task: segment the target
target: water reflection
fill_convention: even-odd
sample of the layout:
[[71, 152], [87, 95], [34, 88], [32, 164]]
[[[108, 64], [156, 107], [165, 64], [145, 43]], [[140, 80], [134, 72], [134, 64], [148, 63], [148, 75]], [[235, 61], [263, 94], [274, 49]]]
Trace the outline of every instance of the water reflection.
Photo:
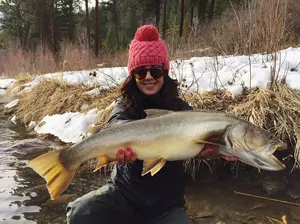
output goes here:
[[4, 117], [0, 117], [0, 224], [13, 223], [23, 224], [40, 223], [54, 223], [61, 224], [65, 223], [65, 207], [68, 202], [90, 191], [98, 188], [102, 185], [105, 178], [95, 175], [92, 181], [88, 178], [83, 178], [79, 175], [75, 176], [73, 181], [60, 200], [54, 201], [49, 200], [49, 195], [45, 185], [44, 179], [42, 178], [30, 168], [26, 167], [28, 161], [48, 151], [52, 148], [59, 147], [55, 143], [44, 141], [37, 139], [34, 133], [30, 133], [21, 125], [15, 125]]
[[0, 223], [36, 223], [35, 221], [31, 221], [25, 218], [25, 213], [35, 213], [39, 212], [41, 208], [35, 205], [26, 205], [25, 202], [37, 196], [37, 194], [33, 192], [29, 193], [25, 193], [21, 190], [28, 188], [30, 184], [26, 176], [21, 175], [20, 171], [28, 169], [24, 167], [28, 161], [24, 159], [19, 159], [16, 155], [21, 155], [25, 152], [18, 152], [18, 149], [33, 148], [31, 147], [38, 146], [39, 148], [45, 148], [45, 144], [41, 147], [43, 144], [34, 144], [35, 140], [28, 140], [20, 141], [20, 139], [31, 137], [31, 134], [23, 130], [20, 132], [14, 131], [20, 129], [24, 129], [20, 126], [16, 126], [6, 118], [0, 117]]

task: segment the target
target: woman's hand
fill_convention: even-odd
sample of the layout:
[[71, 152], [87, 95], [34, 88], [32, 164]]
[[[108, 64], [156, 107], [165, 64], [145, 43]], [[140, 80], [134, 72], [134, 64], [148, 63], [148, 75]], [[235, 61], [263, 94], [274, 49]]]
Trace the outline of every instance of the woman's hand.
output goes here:
[[[203, 159], [214, 159], [219, 157], [219, 147], [215, 145], [205, 144], [204, 149], [200, 152], [196, 158]], [[220, 157], [228, 161], [237, 161], [238, 159], [237, 157], [233, 156], [222, 156]]]
[[136, 155], [132, 150], [132, 148], [128, 146], [129, 147], [124, 148], [120, 148], [117, 153], [117, 162], [119, 165], [123, 165], [128, 162], [134, 162], [136, 159]]
[[[219, 146], [210, 144], [205, 144], [203, 150], [201, 150], [201, 151], [196, 158], [203, 159], [213, 159], [218, 158], [219, 154]], [[224, 159], [228, 161], [237, 161], [238, 159], [237, 157], [231, 156], [220, 156]], [[216, 137], [213, 136], [209, 138], [208, 137], [207, 141], [214, 140], [215, 140]]]
[[213, 159], [218, 157], [219, 155], [219, 146], [209, 144], [205, 144], [203, 150], [201, 150], [201, 151], [196, 158], [203, 159]]

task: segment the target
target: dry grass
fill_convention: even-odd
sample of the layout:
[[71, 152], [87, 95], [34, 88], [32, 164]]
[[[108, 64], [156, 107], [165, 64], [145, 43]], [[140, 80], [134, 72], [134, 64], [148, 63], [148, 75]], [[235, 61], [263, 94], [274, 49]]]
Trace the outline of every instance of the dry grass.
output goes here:
[[20, 86], [26, 83], [28, 83], [34, 80], [35, 76], [29, 73], [19, 73], [21, 74], [17, 74], [15, 77], [16, 81], [14, 85], [16, 86]]
[[101, 57], [101, 63], [104, 64], [104, 67], [125, 67], [127, 66], [128, 58], [128, 50], [126, 49], [121, 49], [120, 51], [113, 53], [107, 53], [102, 56]]
[[21, 48], [13, 46], [8, 48], [9, 50], [4, 52], [0, 52], [0, 75], [15, 77], [20, 79], [22, 74], [26, 76], [29, 74], [34, 75], [62, 71], [68, 71], [81, 70], [98, 67], [126, 66], [128, 58], [128, 52], [124, 50], [116, 53], [108, 53], [97, 58], [83, 45], [76, 45], [69, 43], [62, 46], [58, 63], [49, 49], [38, 48], [35, 52], [31, 52], [23, 51]]
[[298, 45], [300, 38], [300, 8], [297, 0], [263, 0], [257, 1], [247, 1], [241, 6], [232, 5], [220, 18], [216, 18], [210, 23], [200, 25], [196, 22], [195, 26], [192, 30], [188, 30], [183, 38], [178, 38], [178, 28], [169, 29], [167, 39], [171, 59], [180, 58], [184, 59], [197, 56], [231, 55], [229, 54], [240, 55], [248, 55], [254, 53], [262, 52], [271, 53], [287, 46]]
[[215, 44], [215, 48], [217, 48], [219, 52], [238, 54], [250, 54], [254, 52], [265, 52], [270, 53], [279, 49], [285, 41], [287, 33], [285, 32], [288, 25], [286, 22], [288, 0], [263, 0], [259, 1], [251, 1], [246, 3], [238, 12], [234, 5], [230, 11], [234, 10], [234, 14], [230, 12], [225, 15], [225, 19], [215, 24], [215, 30], [213, 33], [213, 37]]
[[22, 48], [14, 43], [9, 45], [9, 46], [7, 51], [1, 53], [0, 58], [0, 75], [9, 76], [15, 76], [18, 74], [27, 74], [25, 73], [33, 74], [42, 73], [53, 72], [57, 70], [57, 66], [55, 61], [53, 55], [50, 50], [40, 48], [35, 51], [37, 52], [29, 52], [22, 50]]
[[287, 29], [290, 44], [294, 44], [298, 42], [300, 39], [300, 5], [298, 1], [296, 0], [290, 0], [288, 6], [288, 12], [286, 21], [289, 26]]
[[61, 47], [60, 55], [58, 61], [55, 58], [50, 50], [46, 48], [38, 47], [35, 52], [24, 51], [21, 47], [17, 46], [13, 43], [8, 46], [8, 51], [0, 52], [0, 75], [15, 77], [18, 74], [24, 74], [28, 73], [31, 74], [48, 73], [60, 71], [69, 71], [86, 69], [91, 68], [95, 68], [98, 63], [102, 60], [92, 55], [89, 50], [83, 45], [75, 45], [71, 43], [65, 44]]
[[68, 44], [64, 44], [61, 51], [60, 56], [59, 70], [62, 71], [82, 70], [90, 67], [94, 67], [96, 64], [96, 59], [93, 55], [85, 45], [77, 45], [70, 43]]
[[181, 97], [186, 100], [193, 108], [201, 110], [216, 111], [226, 111], [229, 106], [238, 104], [238, 103], [242, 101], [244, 97], [243, 95], [237, 96], [235, 96], [229, 92], [225, 91], [217, 90], [201, 93], [190, 92]]
[[97, 95], [89, 95], [84, 93], [91, 89], [85, 86], [72, 85], [61, 82], [61, 81], [45, 79], [41, 82], [31, 91], [25, 94], [20, 97], [20, 102], [17, 110], [16, 115], [24, 124], [28, 125], [30, 121], [34, 121], [38, 122], [47, 115], [60, 114], [68, 112], [74, 112], [78, 111], [85, 112], [87, 109], [81, 109], [83, 105], [89, 105], [88, 109], [96, 108], [102, 109], [108, 106], [113, 100], [112, 92], [116, 92], [113, 90], [108, 90], [102, 92], [101, 96]]
[[256, 92], [253, 92], [247, 96], [241, 104], [229, 107], [228, 112], [250, 121], [255, 124], [268, 130], [276, 136], [289, 144], [292, 149], [294, 149], [294, 155], [295, 161], [294, 168], [300, 168], [300, 119], [300, 92], [289, 89], [286, 85], [279, 85], [276, 89], [272, 90], [270, 89], [260, 90]]

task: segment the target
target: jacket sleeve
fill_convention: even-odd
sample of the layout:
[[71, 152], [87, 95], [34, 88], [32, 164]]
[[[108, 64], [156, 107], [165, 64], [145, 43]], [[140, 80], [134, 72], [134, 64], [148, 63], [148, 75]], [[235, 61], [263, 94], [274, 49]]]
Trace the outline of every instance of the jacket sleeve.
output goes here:
[[108, 127], [115, 125], [121, 124], [123, 123], [132, 121], [134, 119], [131, 119], [127, 113], [125, 111], [124, 106], [124, 102], [122, 98], [118, 98], [115, 103], [115, 105], [111, 113], [110, 114], [107, 124]]
[[181, 99], [180, 100], [180, 110], [193, 110], [193, 108], [186, 102]]

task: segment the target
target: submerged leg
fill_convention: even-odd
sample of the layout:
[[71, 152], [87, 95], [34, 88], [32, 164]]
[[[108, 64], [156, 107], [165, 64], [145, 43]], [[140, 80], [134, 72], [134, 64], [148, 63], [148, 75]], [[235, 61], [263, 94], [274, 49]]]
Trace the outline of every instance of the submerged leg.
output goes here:
[[67, 223], [70, 224], [109, 224], [119, 223], [126, 224], [132, 223], [134, 218], [134, 214], [133, 210], [128, 203], [127, 200], [115, 186], [111, 184], [107, 184], [97, 190], [91, 192], [83, 196], [68, 204], [67, 209]]

